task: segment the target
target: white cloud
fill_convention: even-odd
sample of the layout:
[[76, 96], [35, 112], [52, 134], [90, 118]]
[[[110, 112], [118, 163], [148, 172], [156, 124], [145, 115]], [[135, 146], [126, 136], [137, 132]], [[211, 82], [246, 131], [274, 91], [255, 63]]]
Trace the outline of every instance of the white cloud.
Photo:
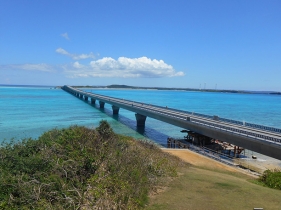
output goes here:
[[110, 57], [105, 57], [95, 61], [91, 61], [89, 65], [81, 65], [78, 61], [69, 66], [64, 67], [65, 71], [69, 77], [75, 78], [80, 77], [111, 77], [134, 78], [138, 78], [142, 77], [146, 78], [169, 77], [180, 76], [184, 76], [184, 72], [176, 72], [172, 66], [167, 64], [162, 60], [151, 59], [146, 57], [132, 58], [120, 57], [116, 60]]
[[70, 38], [69, 38], [67, 33], [63, 33], [65, 34], [61, 34], [61, 36], [68, 40], [70, 40]]
[[75, 60], [85, 59], [90, 58], [94, 59], [95, 57], [95, 55], [91, 52], [88, 54], [82, 54], [78, 55], [74, 55], [71, 57]]
[[65, 50], [61, 48], [59, 48], [55, 51], [58, 53], [65, 55], [70, 55], [70, 53], [69, 53]]
[[6, 70], [13, 69], [23, 70], [32, 71], [39, 71], [48, 72], [52, 72], [54, 71], [54, 67], [50, 65], [43, 63], [39, 64], [27, 64], [11, 65], [2, 65], [1, 64], [0, 69]]
[[74, 60], [88, 59], [89, 58], [95, 59], [95, 55], [91, 52], [88, 54], [79, 54], [81, 55], [72, 54], [61, 48], [60, 48], [56, 49], [56, 51], [57, 53], [65, 55], [70, 57]]
[[76, 68], [80, 69], [84, 67], [83, 65], [76, 61], [75, 63], [74, 61], [73, 67]]
[[[146, 57], [134, 58], [120, 57], [116, 60], [110, 57], [104, 57], [104, 58], [91, 62], [87, 64], [82, 64], [77, 61], [70, 64], [60, 65], [49, 65], [44, 63], [38, 64], [32, 64], [10, 65], [0, 65], [0, 70], [20, 70], [31, 71], [54, 72], [59, 72], [63, 71], [67, 77], [74, 78], [88, 77], [113, 78], [156, 78], [167, 77], [184, 76], [184, 72], [176, 72], [174, 68], [171, 65], [167, 64], [162, 60], [151, 59]], [[60, 48], [56, 50], [63, 54], [68, 54], [68, 52]]]

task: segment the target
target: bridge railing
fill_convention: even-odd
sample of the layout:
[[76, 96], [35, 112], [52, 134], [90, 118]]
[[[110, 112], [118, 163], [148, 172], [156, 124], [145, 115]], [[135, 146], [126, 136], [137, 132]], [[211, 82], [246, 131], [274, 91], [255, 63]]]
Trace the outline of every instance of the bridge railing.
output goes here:
[[269, 141], [281, 143], [281, 139], [265, 135], [255, 133], [243, 130], [238, 129], [231, 127], [223, 125], [215, 124], [216, 123], [206, 122], [201, 120], [193, 119], [191, 117], [190, 121], [196, 123], [202, 124], [207, 126], [216, 128], [225, 130], [225, 131], [233, 133], [234, 132], [239, 134], [253, 137], [258, 138], [264, 139]]
[[276, 128], [272, 127], [271, 127], [260, 125], [255, 124], [251, 123], [247, 123], [246, 121], [245, 126], [261, 129], [271, 131], [279, 133], [281, 133], [281, 129]]

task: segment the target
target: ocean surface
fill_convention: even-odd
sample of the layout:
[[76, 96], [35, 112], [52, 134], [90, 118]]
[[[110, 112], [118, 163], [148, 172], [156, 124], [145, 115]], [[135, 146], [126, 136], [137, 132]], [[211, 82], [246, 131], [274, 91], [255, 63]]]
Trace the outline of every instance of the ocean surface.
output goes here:
[[[120, 108], [119, 116], [113, 117], [110, 104], [105, 104], [105, 108], [102, 112], [97, 105], [91, 105], [60, 89], [55, 89], [52, 87], [24, 87], [0, 86], [0, 142], [13, 139], [17, 141], [26, 138], [37, 138], [44, 132], [54, 128], [65, 128], [71, 125], [79, 125], [94, 128], [98, 126], [101, 120], [107, 120], [111, 125], [115, 132], [122, 134], [131, 136], [138, 139], [149, 139], [159, 144], [166, 144], [167, 137], [182, 137], [185, 135], [180, 132], [183, 129], [149, 118], [146, 121], [146, 126], [144, 130], [137, 130], [134, 113]], [[281, 128], [281, 95], [259, 94], [221, 93], [182, 91], [114, 89], [84, 89], [90, 92], [152, 104], [211, 115], [217, 115], [221, 117], [279, 128]]]

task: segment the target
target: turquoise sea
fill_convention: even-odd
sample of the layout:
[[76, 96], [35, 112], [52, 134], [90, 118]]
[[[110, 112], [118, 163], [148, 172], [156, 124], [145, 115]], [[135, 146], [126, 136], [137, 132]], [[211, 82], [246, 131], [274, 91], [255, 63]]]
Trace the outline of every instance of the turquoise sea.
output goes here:
[[[121, 109], [118, 117], [113, 117], [110, 104], [105, 104], [104, 112], [100, 110], [98, 104], [93, 106], [60, 89], [55, 89], [52, 87], [24, 87], [0, 86], [0, 141], [4, 140], [8, 141], [12, 138], [18, 140], [29, 137], [36, 138], [44, 132], [53, 128], [63, 128], [73, 125], [81, 125], [93, 128], [98, 126], [100, 120], [107, 120], [112, 126], [115, 132], [127, 135], [132, 136], [138, 139], [149, 139], [160, 144], [165, 144], [168, 136], [183, 138], [182, 129], [147, 117], [146, 123], [146, 127], [143, 131], [136, 128], [135, 116], [134, 113]], [[152, 104], [211, 115], [216, 115], [226, 118], [281, 128], [281, 95], [257, 94], [220, 93], [181, 91], [144, 90], [116, 89], [84, 89], [87, 91], [95, 93]]]

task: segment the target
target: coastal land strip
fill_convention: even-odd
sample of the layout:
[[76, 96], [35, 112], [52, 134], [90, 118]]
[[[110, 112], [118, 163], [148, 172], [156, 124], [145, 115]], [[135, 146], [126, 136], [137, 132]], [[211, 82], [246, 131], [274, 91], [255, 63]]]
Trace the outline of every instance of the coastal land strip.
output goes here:
[[[230, 90], [218, 89], [192, 88], [182, 88], [162, 87], [148, 87], [134, 86], [122, 85], [118, 85], [112, 84], [114, 85], [100, 86], [91, 85], [81, 86], [77, 86], [73, 85], [72, 87], [77, 88], [98, 88], [117, 89], [128, 89], [147, 90], [163, 90], [182, 91], [189, 91], [206, 92], [210, 92], [227, 93], [231, 93], [250, 94], [266, 94], [277, 95], [281, 95], [281, 92], [271, 91], [257, 91], [237, 90]], [[61, 86], [57, 86], [56, 88], [61, 88]]]

